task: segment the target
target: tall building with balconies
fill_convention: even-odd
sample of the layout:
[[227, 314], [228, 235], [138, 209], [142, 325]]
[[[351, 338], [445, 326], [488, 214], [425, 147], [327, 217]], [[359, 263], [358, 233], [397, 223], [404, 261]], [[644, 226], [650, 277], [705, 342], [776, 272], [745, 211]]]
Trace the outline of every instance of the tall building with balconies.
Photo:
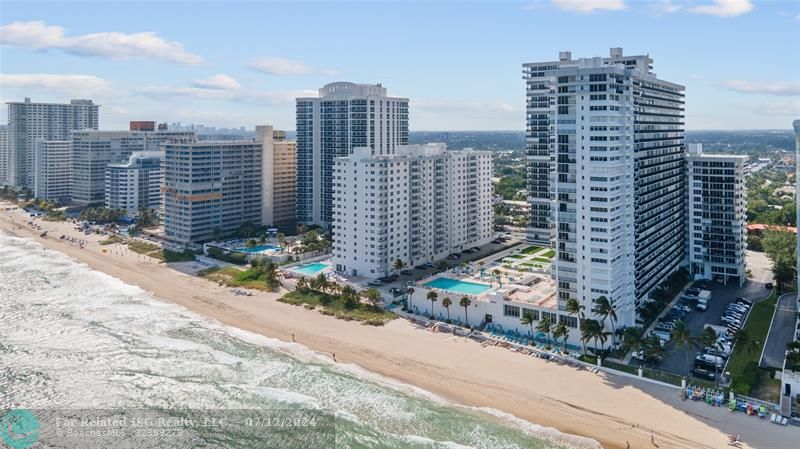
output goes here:
[[163, 152], [137, 152], [132, 154], [126, 162], [108, 164], [105, 171], [105, 205], [110, 208], [127, 210], [130, 215], [137, 215], [140, 209], [157, 209], [160, 214], [162, 207], [161, 192]]
[[334, 240], [333, 261], [336, 270], [347, 274], [374, 278], [384, 276], [393, 271], [395, 261], [399, 259], [409, 266], [440, 260], [455, 252], [486, 244], [493, 238], [492, 176], [492, 160], [490, 152], [466, 150], [448, 152], [444, 144], [398, 146], [393, 154], [375, 155], [370, 148], [356, 148], [352, 155], [335, 159], [333, 187], [334, 193], [332, 232]]
[[164, 223], [165, 237], [172, 241], [187, 244], [211, 240], [217, 234], [223, 235], [232, 233], [246, 222], [257, 226], [262, 224], [262, 143], [254, 141], [231, 141], [203, 141], [191, 143], [166, 143], [162, 145], [165, 154], [163, 191], [164, 195]]
[[591, 313], [598, 298], [604, 296], [615, 303], [619, 326], [634, 325], [637, 306], [641, 305], [650, 291], [685, 261], [685, 217], [684, 86], [658, 79], [652, 69], [652, 60], [648, 55], [623, 56], [622, 48], [612, 48], [609, 57], [573, 59], [570, 52], [560, 52], [559, 60], [524, 64], [524, 77], [527, 89], [527, 124], [528, 194], [531, 205], [529, 241], [551, 244], [556, 252], [551, 271], [557, 282], [558, 308], [563, 311], [569, 298], [575, 298]]
[[732, 280], [743, 286], [746, 278], [745, 251], [746, 247], [746, 189], [744, 179], [745, 167], [748, 157], [744, 155], [707, 154], [703, 152], [701, 144], [689, 144], [687, 161], [688, 183], [688, 244], [690, 273], [696, 277], [719, 280], [726, 283]]
[[9, 183], [16, 186], [34, 188], [35, 178], [34, 172], [35, 156], [35, 146], [38, 139], [63, 141], [69, 139], [71, 131], [92, 129], [97, 130], [99, 125], [99, 105], [94, 104], [91, 100], [71, 100], [69, 104], [47, 103], [33, 103], [27, 97], [24, 102], [8, 102], [8, 171]]
[[365, 147], [370, 148], [373, 155], [379, 156], [393, 154], [396, 146], [408, 144], [408, 98], [387, 97], [387, 90], [379, 84], [375, 85], [344, 82], [329, 83], [320, 89], [317, 98], [297, 98], [296, 103], [297, 151], [297, 223], [318, 224], [328, 228], [332, 220], [332, 210], [333, 196], [332, 183], [335, 158], [349, 156], [354, 148]]
[[[797, 219], [796, 223], [800, 226], [800, 120], [794, 120], [793, 125], [796, 141], [795, 168], [796, 172], [795, 177], [796, 183], [795, 196], [797, 215]], [[798, 277], [797, 284], [800, 285], [800, 234], [798, 234], [797, 243], [797, 267], [796, 274]]]
[[0, 125], [0, 187], [10, 183], [9, 178], [9, 157], [8, 134], [8, 125]]
[[62, 203], [70, 202], [71, 197], [72, 175], [72, 144], [70, 140], [51, 140], [37, 139], [35, 146], [34, 171], [34, 197]]
[[263, 144], [262, 166], [263, 184], [262, 207], [262, 224], [275, 227], [285, 231], [294, 233], [296, 220], [296, 188], [297, 172], [296, 168], [297, 158], [296, 141], [285, 141], [285, 131], [274, 130], [271, 125], [256, 126], [256, 139]]

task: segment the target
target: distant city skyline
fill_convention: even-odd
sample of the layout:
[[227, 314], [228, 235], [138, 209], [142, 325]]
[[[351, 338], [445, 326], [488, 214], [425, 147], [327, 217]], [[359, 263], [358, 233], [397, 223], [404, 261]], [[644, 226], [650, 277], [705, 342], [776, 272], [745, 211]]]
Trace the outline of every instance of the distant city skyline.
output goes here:
[[[657, 60], [657, 75], [686, 86], [686, 130], [788, 129], [800, 112], [800, 4], [788, 1], [712, 0], [564, 0], [510, 1], [498, 2], [383, 2], [369, 3], [273, 2], [207, 3], [192, 8], [188, 2], [34, 2], [4, 1], [0, 35], [1, 122], [6, 122], [8, 101], [66, 102], [74, 98], [88, 98], [100, 105], [100, 129], [127, 129], [129, 120], [193, 123], [220, 128], [253, 128], [257, 123], [273, 123], [277, 129], [295, 130], [295, 97], [315, 96], [317, 87], [331, 82], [382, 83], [396, 96], [409, 97], [409, 130], [523, 130], [525, 125], [525, 86], [522, 76], [522, 63], [557, 59], [558, 51], [569, 50], [576, 58], [604, 54], [609, 47], [623, 47], [626, 54], [648, 53]], [[351, 23], [359, 26], [329, 27], [333, 23]]]

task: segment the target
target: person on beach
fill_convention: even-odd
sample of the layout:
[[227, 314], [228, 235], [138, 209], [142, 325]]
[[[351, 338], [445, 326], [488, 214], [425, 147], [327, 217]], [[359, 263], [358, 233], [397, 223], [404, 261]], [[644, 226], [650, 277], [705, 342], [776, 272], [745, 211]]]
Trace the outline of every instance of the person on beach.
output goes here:
[[292, 338], [292, 342], [295, 342], [295, 334], [293, 333], [291, 334]]
[[332, 353], [332, 355], [334, 362], [337, 362], [335, 353]]

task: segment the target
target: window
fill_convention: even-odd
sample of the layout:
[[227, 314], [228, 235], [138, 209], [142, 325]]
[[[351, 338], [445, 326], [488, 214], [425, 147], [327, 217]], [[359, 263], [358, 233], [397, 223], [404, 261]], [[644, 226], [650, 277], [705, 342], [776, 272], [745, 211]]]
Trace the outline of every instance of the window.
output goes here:
[[504, 316], [520, 317], [520, 308], [516, 306], [506, 305], [504, 305]]

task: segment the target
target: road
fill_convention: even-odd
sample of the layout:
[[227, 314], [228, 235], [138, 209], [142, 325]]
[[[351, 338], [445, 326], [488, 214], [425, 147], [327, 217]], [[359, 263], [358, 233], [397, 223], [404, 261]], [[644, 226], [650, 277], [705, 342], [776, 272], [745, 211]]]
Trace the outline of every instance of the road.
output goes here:
[[793, 341], [797, 316], [797, 293], [783, 294], [779, 299], [770, 330], [760, 362], [760, 366], [764, 368], [771, 368], [782, 369], [785, 356], [786, 344]]

